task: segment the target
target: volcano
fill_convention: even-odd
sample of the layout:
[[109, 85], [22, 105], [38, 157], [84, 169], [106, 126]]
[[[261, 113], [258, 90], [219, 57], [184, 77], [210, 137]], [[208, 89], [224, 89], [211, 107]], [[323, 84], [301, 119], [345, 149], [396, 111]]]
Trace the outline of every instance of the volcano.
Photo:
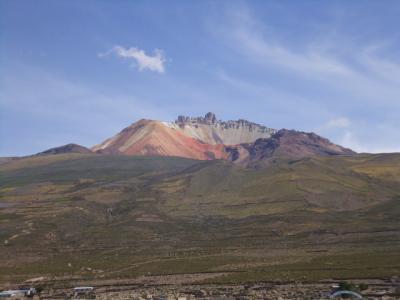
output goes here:
[[334, 144], [328, 140], [313, 133], [306, 133], [293, 130], [277, 130], [255, 123], [241, 119], [233, 121], [222, 121], [217, 119], [214, 113], [209, 112], [203, 117], [194, 117], [180, 116], [173, 122], [143, 119], [130, 125], [114, 136], [95, 146], [91, 150], [97, 153], [154, 156], [175, 156], [203, 160], [222, 159], [229, 160], [239, 163], [257, 160], [280, 154], [295, 158], [317, 155], [338, 155], [355, 153], [350, 150]]

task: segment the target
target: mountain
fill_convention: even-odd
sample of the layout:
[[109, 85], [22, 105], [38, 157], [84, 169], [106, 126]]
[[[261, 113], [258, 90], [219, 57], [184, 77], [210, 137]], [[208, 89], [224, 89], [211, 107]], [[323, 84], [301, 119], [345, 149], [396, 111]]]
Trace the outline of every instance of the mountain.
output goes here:
[[249, 164], [267, 159], [273, 157], [282, 157], [294, 159], [298, 159], [306, 157], [319, 156], [352, 155], [356, 153], [351, 150], [332, 143], [327, 139], [320, 136], [314, 133], [309, 133], [292, 130], [282, 129], [273, 134], [270, 138], [262, 138], [258, 139], [253, 143], [237, 145], [238, 146], [227, 147], [226, 150], [230, 153], [228, 159], [234, 162], [245, 164]]
[[0, 282], [14, 282], [44, 276], [63, 286], [69, 281], [68, 286], [93, 283], [87, 280], [110, 280], [156, 276], [160, 278], [174, 274], [213, 274], [215, 282], [230, 282], [308, 280], [336, 278], [386, 278], [400, 274], [400, 154], [357, 154], [315, 134], [286, 129], [276, 130], [243, 120], [233, 121], [219, 121], [212, 112], [203, 117], [192, 118], [181, 116], [173, 123], [151, 120], [140, 120], [104, 142], [90, 149], [74, 144], [53, 148], [33, 156], [1, 160], [0, 167]]
[[203, 117], [192, 118], [183, 116], [179, 116], [175, 122], [170, 123], [153, 120], [141, 120], [124, 129], [120, 133], [98, 145], [94, 146], [92, 150], [98, 153], [157, 156], [174, 156], [204, 160], [219, 159], [230, 160], [240, 164], [244, 164], [274, 156], [286, 156], [292, 158], [298, 158], [317, 155], [333, 155], [354, 154], [354, 152], [332, 143], [328, 140], [313, 133], [307, 133], [290, 130], [276, 130], [241, 119], [236, 121], [219, 121], [214, 114], [210, 112]]
[[39, 156], [46, 155], [64, 154], [69, 153], [77, 153], [86, 154], [93, 153], [91, 150], [83, 146], [76, 144], [71, 143], [61, 146], [52, 148], [44, 151], [37, 154], [35, 154]]

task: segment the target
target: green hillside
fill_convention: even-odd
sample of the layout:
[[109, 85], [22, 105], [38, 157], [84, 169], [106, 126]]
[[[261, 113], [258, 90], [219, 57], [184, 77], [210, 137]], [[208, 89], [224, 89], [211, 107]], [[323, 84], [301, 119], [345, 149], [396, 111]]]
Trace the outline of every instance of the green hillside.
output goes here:
[[305, 279], [390, 276], [400, 272], [400, 154], [387, 154], [306, 158], [295, 161], [276, 157], [251, 168], [243, 168], [224, 161], [203, 161], [166, 157], [140, 157], [76, 154], [59, 155], [25, 158], [0, 165], [0, 280], [19, 280], [41, 276], [80, 276], [87, 278], [135, 277], [140, 275], [224, 271], [227, 275], [213, 280], [220, 282], [271, 279]]

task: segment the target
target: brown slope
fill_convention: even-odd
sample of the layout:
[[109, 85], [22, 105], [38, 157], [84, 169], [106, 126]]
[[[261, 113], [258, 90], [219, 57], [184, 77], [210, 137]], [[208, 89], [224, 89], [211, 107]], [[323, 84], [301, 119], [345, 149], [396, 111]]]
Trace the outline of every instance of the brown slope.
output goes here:
[[230, 153], [229, 158], [233, 161], [240, 164], [249, 164], [273, 157], [282, 157], [294, 159], [304, 158], [302, 157], [321, 156], [348, 155], [356, 154], [350, 149], [345, 148], [335, 144], [324, 138], [314, 133], [309, 133], [292, 130], [282, 129], [271, 136], [271, 138], [259, 139], [253, 143], [240, 145], [232, 147], [227, 147], [226, 150]]
[[52, 148], [36, 154], [37, 156], [48, 155], [62, 154], [71, 153], [75, 153], [88, 154], [93, 153], [91, 150], [83, 146], [76, 144], [71, 143], [61, 146]]
[[176, 128], [159, 121], [142, 119], [123, 130], [115, 136], [92, 148], [92, 150], [101, 153], [116, 153], [130, 155], [167, 156], [176, 156], [203, 160], [227, 157], [223, 145], [210, 145], [186, 135]]

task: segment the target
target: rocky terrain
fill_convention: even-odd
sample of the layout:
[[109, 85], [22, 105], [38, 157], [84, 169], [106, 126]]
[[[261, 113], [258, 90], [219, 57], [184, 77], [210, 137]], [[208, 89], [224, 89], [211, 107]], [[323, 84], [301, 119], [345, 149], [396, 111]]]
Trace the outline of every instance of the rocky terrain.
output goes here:
[[235, 145], [245, 143], [251, 143], [260, 138], [269, 138], [276, 130], [242, 119], [235, 121], [224, 121], [218, 120], [214, 113], [209, 112], [203, 117], [198, 117], [192, 118], [184, 116], [179, 116], [175, 122], [168, 125], [181, 130], [184, 134], [208, 144], [214, 144]]
[[[286, 283], [262, 282], [254, 284], [230, 285], [196, 285], [137, 287], [133, 289], [125, 291], [118, 291], [118, 287], [113, 291], [107, 291], [107, 289], [99, 289], [97, 299], [169, 299], [187, 300], [194, 299], [206, 299], [213, 300], [219, 299], [234, 300], [238, 299], [243, 300], [258, 299], [281, 300], [316, 300], [331, 299], [330, 296], [335, 289], [333, 287], [340, 283], [336, 281], [330, 282], [305, 283]], [[373, 280], [374, 281], [362, 280], [354, 280], [355, 283], [363, 283], [369, 287], [360, 293], [367, 299], [374, 300], [382, 299], [389, 300], [400, 299], [399, 286], [396, 282]]]
[[[196, 278], [207, 277], [200, 274], [196, 275], [189, 275], [178, 283], [159, 281], [151, 276], [134, 280], [95, 281], [87, 282], [72, 281], [68, 283], [42, 280], [39, 284], [42, 286], [40, 295], [35, 296], [34, 299], [74, 299], [127, 300], [192, 300], [196, 299], [211, 300], [223, 299], [228, 300], [250, 300], [254, 299], [285, 300], [324, 300], [333, 299], [330, 297], [342, 283], [336, 280], [326, 280], [315, 282], [302, 283], [298, 282], [263, 282], [236, 284], [197, 284], [190, 281]], [[353, 285], [356, 291], [366, 299], [373, 300], [391, 300], [400, 299], [400, 283], [396, 277], [387, 280], [371, 279], [354, 279], [345, 283]], [[83, 286], [88, 286], [94, 287], [94, 291], [87, 295], [73, 296], [73, 286]], [[174, 275], [166, 277], [177, 277]]]
[[259, 138], [254, 143], [242, 144], [234, 146], [226, 147], [226, 151], [229, 152], [228, 160], [244, 165], [256, 165], [265, 160], [272, 157], [284, 157], [294, 159], [298, 159], [306, 157], [321, 156], [350, 155], [356, 154], [351, 150], [332, 143], [327, 139], [321, 137], [313, 133], [308, 133], [291, 130], [282, 129], [273, 134], [270, 138]]

